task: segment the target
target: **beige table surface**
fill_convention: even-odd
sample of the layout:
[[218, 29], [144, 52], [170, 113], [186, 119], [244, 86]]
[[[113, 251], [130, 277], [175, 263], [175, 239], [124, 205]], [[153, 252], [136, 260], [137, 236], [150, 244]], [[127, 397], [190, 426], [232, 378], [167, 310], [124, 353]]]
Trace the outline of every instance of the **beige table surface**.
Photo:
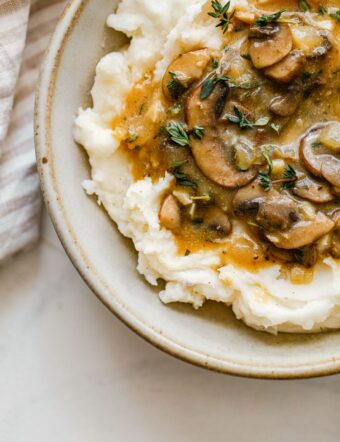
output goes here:
[[0, 442], [107, 442], [111, 441], [166, 442], [205, 442], [210, 441], [243, 442], [340, 442], [340, 376], [312, 380], [281, 382], [240, 379], [205, 371], [177, 360], [157, 350], [135, 335], [108, 312], [88, 289], [71, 265], [45, 214], [42, 241], [37, 248], [18, 257], [0, 270]]

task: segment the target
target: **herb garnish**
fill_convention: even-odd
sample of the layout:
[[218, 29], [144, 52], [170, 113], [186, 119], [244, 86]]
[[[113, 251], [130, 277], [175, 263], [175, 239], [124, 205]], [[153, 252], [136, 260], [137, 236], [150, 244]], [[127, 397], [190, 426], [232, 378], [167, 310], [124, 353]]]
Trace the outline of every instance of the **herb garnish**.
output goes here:
[[225, 76], [214, 74], [214, 75], [208, 78], [203, 82], [200, 94], [201, 101], [206, 99], [210, 96], [213, 91], [215, 87], [219, 82], [223, 83], [227, 83], [229, 80], [229, 78]]
[[273, 122], [270, 125], [271, 128], [278, 134], [280, 133], [281, 127], [277, 124]]
[[336, 12], [332, 13], [330, 13], [330, 16], [338, 21], [340, 21], [340, 10], [339, 8]]
[[228, 119], [231, 123], [238, 124], [241, 130], [242, 129], [252, 129], [255, 127], [263, 127], [267, 125], [269, 123], [270, 119], [267, 117], [262, 117], [252, 123], [240, 109], [236, 106], [234, 106], [234, 109], [235, 115], [228, 115]]
[[253, 124], [249, 121], [243, 112], [236, 106], [234, 106], [234, 109], [235, 115], [229, 115], [228, 118], [229, 121], [235, 124], [238, 124], [241, 129], [251, 129], [253, 128]]
[[185, 173], [181, 172], [181, 167], [187, 163], [187, 160], [186, 160], [175, 163], [170, 169], [176, 179], [176, 184], [188, 187], [196, 188], [197, 186], [195, 182], [189, 179]]
[[317, 148], [322, 146], [322, 143], [319, 141], [315, 141], [317, 142], [313, 142], [311, 146], [313, 147], [311, 148]]
[[287, 9], [282, 9], [271, 15], [263, 15], [260, 17], [255, 21], [255, 25], [259, 27], [262, 27], [270, 23], [276, 22], [286, 10]]
[[169, 135], [171, 140], [176, 144], [182, 147], [189, 145], [189, 138], [184, 128], [184, 125], [178, 122], [174, 121], [171, 121], [166, 124], [165, 129], [168, 134]]
[[169, 109], [172, 115], [177, 115], [181, 112], [182, 108], [182, 107], [180, 103], [177, 103], [175, 104]]
[[320, 5], [319, 8], [319, 10], [318, 11], [320, 15], [324, 15], [328, 13], [328, 8], [325, 6], [324, 5]]
[[199, 139], [202, 139], [205, 133], [205, 129], [202, 127], [198, 125], [197, 125], [193, 128], [192, 132], [195, 137]]
[[298, 4], [299, 8], [302, 12], [306, 12], [310, 10], [310, 6], [308, 2], [306, 1], [308, 0], [300, 0]]
[[211, 201], [212, 198], [211, 195], [207, 194], [203, 194], [203, 195], [196, 196], [192, 196], [190, 197], [192, 201], [204, 201], [208, 202]]
[[260, 172], [259, 175], [260, 179], [260, 183], [264, 190], [267, 192], [271, 189], [272, 185], [272, 183], [269, 175], [267, 174], [269, 173]]
[[297, 174], [294, 168], [290, 165], [289, 165], [285, 168], [284, 173], [284, 177], [286, 181], [283, 185], [283, 188], [286, 189], [290, 189], [294, 186], [297, 179]]
[[212, 0], [211, 5], [214, 11], [215, 12], [209, 12], [208, 15], [219, 20], [219, 22], [216, 27], [221, 27], [221, 28], [224, 34], [228, 29], [231, 23], [231, 21], [235, 14], [235, 9], [229, 16], [228, 13], [231, 1], [228, 1], [223, 7], [219, 0]]
[[295, 183], [298, 179], [297, 174], [294, 168], [289, 164], [284, 171], [284, 176], [282, 179], [272, 180], [270, 176], [272, 171], [272, 167], [270, 168], [270, 172], [266, 173], [264, 172], [260, 172], [259, 175], [260, 180], [260, 184], [266, 192], [270, 191], [273, 184], [282, 184], [282, 189], [290, 189], [294, 187]]
[[178, 79], [177, 74], [173, 72], [169, 72], [171, 79], [167, 85], [167, 87], [169, 91], [171, 96], [175, 99], [179, 98], [179, 97], [185, 90], [184, 86], [180, 83]]

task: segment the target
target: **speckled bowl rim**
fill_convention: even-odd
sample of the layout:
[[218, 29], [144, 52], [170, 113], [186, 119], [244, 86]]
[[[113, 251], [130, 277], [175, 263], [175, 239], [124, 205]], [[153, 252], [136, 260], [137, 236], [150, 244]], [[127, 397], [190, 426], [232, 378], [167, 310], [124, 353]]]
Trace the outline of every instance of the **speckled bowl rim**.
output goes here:
[[[59, 238], [66, 252], [76, 269], [93, 292], [107, 307], [114, 314], [131, 329], [154, 346], [186, 362], [215, 371], [238, 376], [265, 379], [300, 379], [335, 374], [340, 372], [340, 359], [336, 357], [331, 357], [306, 364], [299, 364], [288, 367], [274, 367], [241, 364], [231, 360], [214, 358], [207, 354], [198, 352], [175, 341], [160, 333], [150, 324], [145, 323], [142, 318], [138, 317], [130, 311], [127, 306], [120, 303], [114, 288], [105, 287], [105, 282], [101, 280], [91, 263], [91, 258], [85, 254], [81, 247], [81, 243], [71, 225], [60, 194], [54, 170], [53, 148], [51, 142], [51, 113], [56, 82], [65, 46], [76, 25], [84, 7], [89, 0], [69, 0], [52, 36], [42, 67], [36, 95], [35, 112], [35, 143], [38, 168], [44, 200]], [[109, 289], [113, 296], [108, 300], [104, 292]]]

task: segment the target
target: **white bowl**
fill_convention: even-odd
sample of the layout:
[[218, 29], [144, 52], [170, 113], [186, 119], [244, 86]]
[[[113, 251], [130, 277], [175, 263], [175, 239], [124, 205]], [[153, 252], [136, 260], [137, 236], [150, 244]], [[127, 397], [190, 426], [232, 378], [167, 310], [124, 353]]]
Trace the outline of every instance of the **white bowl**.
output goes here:
[[310, 335], [286, 335], [274, 336], [254, 331], [235, 319], [230, 309], [221, 304], [209, 303], [198, 312], [185, 305], [165, 306], [159, 300], [155, 289], [150, 286], [136, 273], [136, 254], [130, 242], [122, 237], [102, 209], [82, 191], [81, 182], [90, 175], [86, 154], [72, 140], [72, 124], [78, 107], [89, 102], [89, 93], [94, 76], [95, 66], [103, 54], [109, 51], [119, 49], [125, 41], [122, 35], [105, 29], [105, 19], [117, 4], [118, 0], [75, 0], [69, 2], [52, 38], [42, 70], [36, 105], [36, 148], [39, 171], [45, 200], [58, 234], [71, 260], [89, 286], [107, 307], [137, 333], [161, 349], [179, 358], [207, 368], [231, 374], [264, 378], [300, 378], [340, 372], [340, 332]]

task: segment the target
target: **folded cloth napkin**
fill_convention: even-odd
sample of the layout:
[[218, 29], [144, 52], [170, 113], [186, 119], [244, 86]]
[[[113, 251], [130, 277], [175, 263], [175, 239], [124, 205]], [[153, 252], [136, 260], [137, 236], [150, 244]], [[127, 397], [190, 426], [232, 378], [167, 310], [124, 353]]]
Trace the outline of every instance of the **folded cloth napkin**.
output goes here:
[[60, 14], [64, 4], [64, 0], [0, 0], [0, 262], [17, 252], [33, 244], [38, 239], [41, 202], [35, 159], [33, 137], [34, 93], [43, 54], [48, 42], [48, 38], [57, 18]]

